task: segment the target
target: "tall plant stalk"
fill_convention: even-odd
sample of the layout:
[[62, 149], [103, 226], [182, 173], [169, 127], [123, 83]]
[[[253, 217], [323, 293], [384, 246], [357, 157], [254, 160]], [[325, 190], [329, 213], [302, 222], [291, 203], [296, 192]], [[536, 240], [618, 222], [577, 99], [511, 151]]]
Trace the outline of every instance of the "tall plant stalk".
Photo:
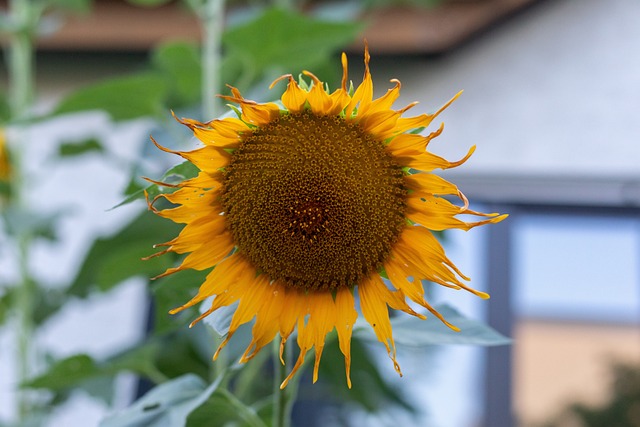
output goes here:
[[219, 115], [219, 104], [215, 95], [219, 92], [220, 85], [221, 40], [224, 26], [224, 0], [205, 0], [201, 8], [202, 10], [201, 16], [203, 31], [202, 56], [202, 65], [203, 69], [202, 82], [202, 108], [203, 120], [211, 120]]
[[31, 0], [10, 0], [10, 14], [14, 30], [11, 36], [8, 51], [9, 94], [12, 120], [19, 121], [26, 119], [32, 105], [34, 88], [34, 77], [33, 73], [34, 61], [33, 35], [34, 31], [32, 22], [35, 12]]
[[[277, 340], [273, 340], [273, 350], [272, 355], [274, 366], [273, 401], [273, 406], [272, 427], [290, 427], [292, 410], [296, 395], [300, 376], [291, 380], [286, 388], [282, 390], [281, 385], [287, 377], [286, 366], [280, 362], [280, 342]], [[293, 357], [292, 345], [290, 344], [284, 348], [284, 361], [287, 362], [291, 361]]]
[[[11, 121], [19, 125], [17, 132], [13, 134], [14, 142], [18, 147], [18, 154], [24, 141], [22, 125], [29, 119], [32, 107], [34, 90], [34, 47], [33, 43], [35, 28], [39, 12], [31, 0], [11, 0], [9, 4], [11, 21], [13, 26], [8, 48], [7, 59], [9, 83], [9, 101], [11, 110]], [[14, 230], [19, 267], [20, 283], [16, 291], [17, 324], [16, 333], [16, 362], [17, 384], [23, 384], [33, 373], [34, 349], [33, 339], [34, 331], [34, 310], [36, 286], [28, 271], [28, 258], [32, 237], [27, 229]], [[22, 421], [30, 414], [32, 405], [26, 392], [18, 391], [16, 401], [18, 420]], [[14, 195], [10, 202], [21, 208], [21, 171], [16, 161], [12, 176]]]

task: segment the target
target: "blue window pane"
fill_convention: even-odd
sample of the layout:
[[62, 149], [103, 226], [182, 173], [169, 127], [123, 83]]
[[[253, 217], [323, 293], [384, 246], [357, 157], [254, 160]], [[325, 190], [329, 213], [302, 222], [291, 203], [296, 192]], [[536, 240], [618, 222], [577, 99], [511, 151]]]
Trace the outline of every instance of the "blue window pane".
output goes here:
[[517, 315], [574, 320], [625, 322], [638, 322], [640, 318], [639, 268], [637, 263], [640, 259], [638, 222], [631, 219], [566, 217], [546, 216], [521, 218], [515, 231], [514, 252], [514, 302]]

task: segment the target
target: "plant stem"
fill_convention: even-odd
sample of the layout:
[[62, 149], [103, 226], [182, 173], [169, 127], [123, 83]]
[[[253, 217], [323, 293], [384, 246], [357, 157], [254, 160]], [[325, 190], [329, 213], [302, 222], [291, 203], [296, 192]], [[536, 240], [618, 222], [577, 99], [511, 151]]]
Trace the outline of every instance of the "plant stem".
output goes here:
[[[33, 44], [34, 24], [37, 20], [40, 12], [31, 0], [11, 0], [9, 4], [11, 21], [14, 26], [10, 38], [8, 49], [9, 98], [12, 123], [24, 124], [31, 114], [34, 90], [34, 48]], [[29, 249], [32, 241], [30, 230], [21, 230], [16, 237], [20, 279], [20, 284], [16, 291], [17, 326], [16, 335], [16, 359], [17, 384], [22, 384], [33, 375], [34, 349], [33, 341], [36, 286], [29, 273], [28, 266]], [[17, 394], [16, 404], [19, 424], [32, 412], [32, 402], [27, 391], [20, 390]], [[22, 171], [16, 166], [12, 175], [16, 196], [11, 202], [17, 207], [21, 208]], [[14, 140], [24, 138], [23, 129], [19, 129], [14, 135]], [[25, 141], [19, 140], [16, 147], [21, 147]], [[19, 166], [19, 160], [13, 164]]]
[[[34, 306], [35, 283], [32, 281], [28, 272], [28, 252], [30, 244], [30, 236], [21, 236], [18, 241], [19, 251], [19, 269], [22, 280], [16, 296], [16, 306], [18, 315], [17, 342], [17, 378], [19, 386], [31, 377], [34, 357], [33, 350], [33, 336], [34, 326], [33, 322]], [[21, 390], [17, 394], [17, 407], [18, 419], [21, 421], [25, 419], [31, 411], [31, 404], [27, 391]]]
[[215, 97], [220, 88], [221, 39], [224, 25], [224, 0], [205, 0], [202, 9], [202, 24], [204, 33], [202, 49], [202, 65], [203, 69], [202, 82], [202, 112], [204, 121], [211, 120], [219, 115], [218, 103]]
[[272, 427], [283, 427], [285, 426], [283, 418], [284, 412], [284, 404], [285, 400], [284, 391], [280, 389], [280, 386], [286, 377], [285, 365], [282, 364], [279, 357], [279, 347], [280, 343], [278, 340], [274, 340], [272, 344], [273, 351], [272, 353], [274, 373], [273, 374], [274, 378], [273, 385], [273, 414]]
[[30, 21], [32, 13], [30, 0], [10, 0], [11, 19], [15, 24], [16, 28], [11, 36], [8, 50], [9, 94], [12, 118], [15, 121], [21, 121], [27, 117], [33, 100], [33, 89], [34, 85], [33, 68], [34, 59], [33, 42], [33, 34]]
[[[291, 413], [297, 392], [298, 380], [297, 378], [292, 379], [284, 390], [279, 387], [287, 376], [286, 366], [281, 363], [279, 354], [280, 344], [279, 340], [274, 340], [273, 343], [274, 377], [273, 390], [273, 412], [272, 427], [289, 427], [291, 423]], [[291, 360], [293, 355], [292, 350], [292, 344], [285, 346], [284, 357], [285, 363]]]
[[294, 8], [294, 0], [275, 0], [274, 3], [276, 7], [287, 10], [293, 10]]

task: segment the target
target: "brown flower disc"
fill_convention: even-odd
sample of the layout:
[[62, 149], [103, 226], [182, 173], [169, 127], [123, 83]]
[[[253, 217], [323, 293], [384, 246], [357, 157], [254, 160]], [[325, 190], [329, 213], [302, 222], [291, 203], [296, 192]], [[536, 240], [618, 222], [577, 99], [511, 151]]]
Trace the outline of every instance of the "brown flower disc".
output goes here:
[[227, 223], [239, 250], [262, 272], [266, 273], [273, 280], [281, 280], [295, 288], [332, 290], [346, 286], [352, 286], [381, 266], [406, 222], [404, 214], [406, 192], [401, 169], [386, 150], [384, 143], [363, 132], [357, 124], [349, 123], [340, 117], [320, 116], [307, 111], [299, 114], [287, 114], [245, 136], [225, 172], [223, 203], [227, 217]]

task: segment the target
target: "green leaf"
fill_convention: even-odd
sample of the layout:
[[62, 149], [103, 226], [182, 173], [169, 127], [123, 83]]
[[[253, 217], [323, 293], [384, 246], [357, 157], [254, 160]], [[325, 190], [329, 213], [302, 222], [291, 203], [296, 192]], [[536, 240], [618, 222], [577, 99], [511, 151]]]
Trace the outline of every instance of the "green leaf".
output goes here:
[[213, 419], [217, 425], [225, 425], [228, 423], [234, 423], [241, 422], [240, 426], [259, 427], [266, 427], [266, 424], [262, 421], [253, 408], [244, 404], [232, 394], [228, 391], [222, 388], [218, 388], [210, 397], [191, 413], [188, 417], [186, 427], [201, 427], [210, 426]]
[[102, 373], [100, 369], [93, 359], [85, 354], [79, 354], [56, 362], [46, 373], [26, 382], [24, 386], [31, 388], [45, 388], [54, 391], [60, 391], [75, 386], [80, 382], [97, 376]]
[[112, 237], [96, 239], [81, 266], [77, 275], [69, 289], [69, 294], [80, 297], [85, 297], [93, 290], [107, 291], [129, 277], [142, 275], [146, 277], [155, 276], [171, 265], [174, 257], [168, 256], [155, 257], [145, 261], [141, 259], [154, 253], [153, 245], [167, 241], [176, 236], [179, 230], [179, 226], [148, 211], [144, 211], [128, 225]]
[[100, 142], [96, 139], [93, 138], [82, 141], [76, 142], [67, 142], [60, 144], [58, 153], [62, 157], [76, 156], [84, 154], [90, 152], [103, 152], [104, 149]]
[[84, 14], [90, 12], [93, 0], [48, 0], [48, 6], [52, 7], [75, 13]]
[[0, 124], [4, 124], [10, 120], [11, 114], [11, 110], [9, 104], [8, 99], [6, 95], [3, 91], [0, 91]]
[[206, 332], [205, 328], [196, 325], [194, 328], [182, 328], [159, 338], [162, 346], [154, 362], [158, 370], [163, 373], [165, 377], [174, 378], [189, 373], [198, 375], [202, 378], [207, 378], [210, 373], [212, 361], [211, 359], [215, 346], [210, 337]]
[[33, 314], [33, 321], [38, 325], [42, 324], [48, 319], [59, 311], [64, 305], [66, 301], [66, 296], [63, 291], [56, 289], [47, 289], [40, 286], [34, 286], [35, 290], [34, 295], [34, 302], [35, 308]]
[[156, 116], [163, 110], [162, 103], [166, 96], [167, 90], [165, 79], [155, 73], [146, 72], [136, 75], [118, 78], [95, 84], [75, 91], [60, 102], [53, 114], [57, 115], [94, 110], [102, 110], [108, 113], [113, 120], [128, 120], [148, 116]]
[[16, 287], [4, 287], [0, 296], [0, 325], [2, 325], [7, 319], [14, 306], [15, 291]]
[[55, 227], [57, 220], [63, 213], [59, 212], [52, 214], [43, 214], [39, 212], [29, 210], [23, 207], [12, 205], [8, 205], [1, 213], [3, 217], [7, 234], [15, 236], [19, 235], [44, 238], [44, 239], [52, 241], [56, 240]]
[[200, 58], [197, 46], [191, 43], [179, 42], [173, 42], [164, 44], [155, 49], [152, 55], [152, 62], [157, 69], [164, 75], [167, 80], [170, 91], [169, 98], [167, 102], [172, 109], [195, 104], [200, 100], [202, 75]]
[[11, 182], [0, 179], [0, 203], [3, 203], [11, 198], [13, 190], [12, 187]]
[[[62, 291], [55, 289], [47, 289], [37, 285], [33, 282], [29, 282], [33, 293], [33, 303], [34, 307], [33, 314], [33, 320], [36, 325], [40, 325], [59, 310], [63, 305], [65, 301], [65, 296]], [[5, 287], [4, 292], [0, 297], [0, 325], [5, 322], [11, 311], [15, 309], [15, 302], [18, 289], [15, 285], [11, 287]]]
[[186, 425], [187, 418], [191, 412], [204, 403], [216, 390], [222, 380], [222, 376], [209, 386], [200, 378], [192, 374], [188, 374], [157, 386], [150, 391], [128, 408], [107, 418], [100, 423], [100, 427], [131, 427], [135, 426], [158, 427], [170, 426], [175, 427], [181, 427]]
[[240, 76], [246, 86], [260, 79], [262, 73], [275, 71], [279, 73], [286, 72], [296, 74], [304, 69], [314, 70], [334, 54], [336, 50], [351, 43], [364, 28], [361, 23], [323, 21], [290, 11], [271, 7], [256, 19], [246, 24], [229, 29], [223, 36], [223, 44], [230, 62], [240, 64], [244, 73], [254, 73], [251, 77]]
[[[345, 377], [345, 367], [342, 354], [339, 350], [336, 339], [329, 342], [324, 352], [320, 368], [320, 386], [326, 389], [324, 395], [330, 396], [334, 401], [339, 402], [340, 406], [345, 406], [346, 402], [360, 406], [368, 412], [374, 413], [381, 412], [390, 407], [403, 409], [409, 412], [414, 412], [416, 410], [400, 391], [389, 384], [379, 370], [370, 353], [358, 337], [354, 336], [351, 343], [351, 355], [352, 359], [351, 368], [352, 389], [347, 388]], [[318, 385], [309, 386], [301, 381], [300, 387], [317, 387]]]
[[197, 316], [194, 309], [188, 309], [179, 314], [173, 315], [169, 315], [169, 310], [179, 306], [190, 300], [196, 293], [199, 287], [204, 281], [208, 271], [199, 271], [190, 269], [159, 279], [152, 284], [152, 292], [154, 299], [155, 314], [154, 325], [155, 333], [162, 333], [174, 330], [187, 324]]
[[[469, 319], [447, 304], [434, 307], [448, 322], [460, 328], [460, 332], [454, 331], [445, 325], [438, 319], [433, 316], [424, 321], [412, 316], [399, 316], [392, 319], [393, 335], [396, 344], [411, 347], [422, 347], [430, 345], [447, 345], [454, 344], [488, 346], [508, 345], [512, 341], [480, 321]], [[359, 328], [357, 333], [361, 333], [363, 337], [375, 338], [369, 327]]]
[[135, 346], [121, 353], [111, 357], [104, 364], [105, 370], [114, 375], [121, 372], [132, 372], [148, 378], [157, 383], [165, 382], [166, 377], [163, 373], [159, 371], [156, 365], [156, 360], [163, 350], [161, 339], [153, 338], [140, 345]]
[[[164, 174], [160, 181], [169, 184], [177, 184], [187, 179], [192, 178], [198, 175], [199, 170], [195, 165], [188, 161], [186, 161], [173, 167]], [[112, 208], [113, 209], [123, 206], [137, 200], [145, 198], [144, 192], [146, 191], [150, 200], [151, 200], [159, 194], [164, 193], [171, 192], [175, 190], [174, 188], [160, 186], [156, 184], [153, 184], [146, 187], [146, 188], [134, 190], [127, 198], [117, 205]]]

